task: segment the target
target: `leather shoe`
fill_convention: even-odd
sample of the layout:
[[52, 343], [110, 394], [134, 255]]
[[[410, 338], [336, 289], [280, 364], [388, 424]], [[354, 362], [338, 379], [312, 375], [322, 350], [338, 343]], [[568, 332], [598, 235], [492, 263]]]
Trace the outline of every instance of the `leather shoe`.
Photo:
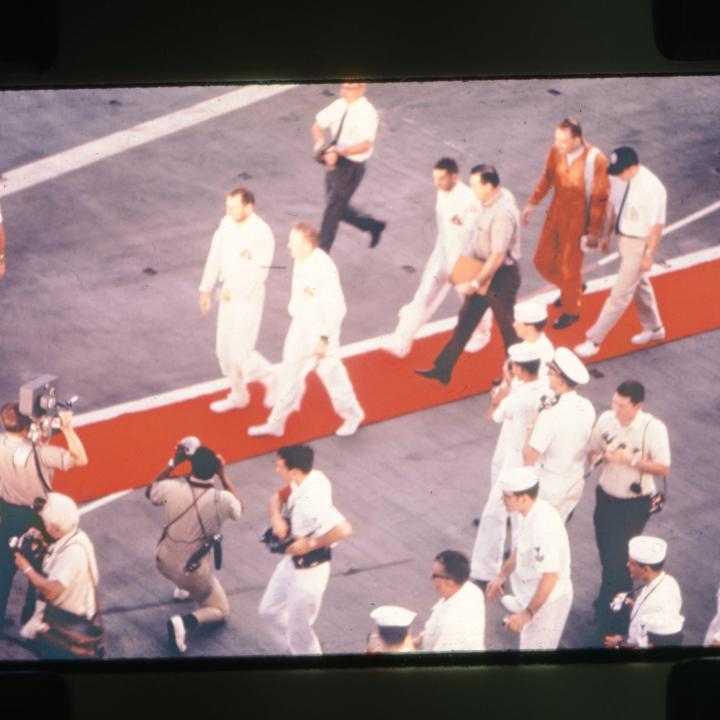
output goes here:
[[[562, 306], [561, 298], [560, 296], [553, 302], [553, 306], [556, 308], [561, 308]], [[587, 285], [584, 281], [581, 286], [581, 292], [584, 293], [587, 289]]]
[[552, 327], [555, 329], [564, 329], [570, 326], [579, 320], [579, 314], [572, 314], [562, 313], [553, 323]]
[[380, 243], [381, 236], [384, 231], [386, 227], [386, 223], [378, 220], [374, 228], [371, 232], [371, 240], [369, 246], [370, 248], [374, 248]]
[[417, 375], [430, 379], [434, 379], [446, 385], [450, 382], [450, 375], [436, 367], [423, 370], [418, 369], [414, 370]]

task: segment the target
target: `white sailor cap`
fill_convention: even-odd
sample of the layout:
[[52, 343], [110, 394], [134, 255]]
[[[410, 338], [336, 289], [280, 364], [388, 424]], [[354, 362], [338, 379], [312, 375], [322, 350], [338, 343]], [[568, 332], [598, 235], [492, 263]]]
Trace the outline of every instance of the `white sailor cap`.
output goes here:
[[178, 441], [178, 446], [181, 446], [185, 455], [191, 457], [201, 445], [200, 439], [195, 436], [187, 436]]
[[528, 324], [540, 322], [547, 319], [547, 306], [543, 303], [536, 301], [528, 301], [519, 303], [514, 306], [514, 319], [519, 322]]
[[391, 627], [404, 628], [408, 628], [416, 617], [416, 613], [408, 609], [398, 606], [379, 606], [370, 613], [370, 617], [374, 620], [379, 627], [389, 628]]
[[665, 561], [667, 550], [667, 543], [663, 540], [659, 538], [650, 536], [636, 536], [629, 541], [628, 548], [629, 558], [643, 565], [651, 565]]
[[564, 347], [558, 347], [555, 352], [551, 365], [553, 365], [568, 378], [576, 384], [586, 384], [589, 380], [589, 374], [586, 367], [578, 357], [570, 350]]
[[648, 613], [644, 618], [645, 627], [648, 633], [652, 633], [658, 635], [670, 635], [678, 633], [682, 630], [685, 617], [677, 613], [671, 613], [664, 611], [659, 611]]
[[540, 351], [537, 343], [520, 342], [512, 345], [508, 348], [508, 355], [510, 360], [514, 362], [523, 363], [539, 360], [541, 359]]
[[52, 526], [62, 535], [66, 535], [79, 527], [79, 511], [77, 505], [73, 499], [63, 494], [55, 492], [50, 492], [47, 497], [44, 505], [39, 511], [40, 516], [46, 526]]
[[539, 482], [539, 478], [537, 470], [535, 466], [521, 466], [523, 467], [504, 469], [500, 474], [498, 479], [502, 492], [522, 492], [533, 487]]

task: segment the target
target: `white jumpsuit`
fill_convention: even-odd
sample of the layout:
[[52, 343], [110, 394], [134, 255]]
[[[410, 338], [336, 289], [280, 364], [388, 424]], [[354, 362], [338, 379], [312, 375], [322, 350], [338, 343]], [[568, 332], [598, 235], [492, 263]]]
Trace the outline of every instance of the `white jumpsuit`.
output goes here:
[[[337, 269], [329, 255], [319, 248], [315, 248], [309, 256], [301, 261], [295, 261], [293, 272], [291, 298], [288, 308], [292, 321], [284, 343], [282, 364], [279, 371], [277, 399], [267, 423], [283, 429], [288, 416], [299, 407], [305, 391], [307, 374], [315, 369], [330, 397], [335, 412], [344, 420], [350, 419], [362, 413], [346, 369], [338, 355], [341, 324], [347, 311]], [[328, 338], [327, 353], [320, 360], [312, 354], [323, 336]]]
[[222, 373], [229, 379], [232, 393], [242, 405], [248, 401], [246, 382], [261, 381], [267, 388], [273, 383], [273, 370], [271, 365], [255, 348], [261, 322], [265, 297], [265, 281], [274, 255], [274, 238], [270, 228], [257, 214], [253, 213], [244, 221], [238, 224], [229, 215], [223, 218], [214, 234], [199, 289], [203, 292], [211, 292], [217, 284], [229, 299], [219, 299], [216, 341], [216, 352]]

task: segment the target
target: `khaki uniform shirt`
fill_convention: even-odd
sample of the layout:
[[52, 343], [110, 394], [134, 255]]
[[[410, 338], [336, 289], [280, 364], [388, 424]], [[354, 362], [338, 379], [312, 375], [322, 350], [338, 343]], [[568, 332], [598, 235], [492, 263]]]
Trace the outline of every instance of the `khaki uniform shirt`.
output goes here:
[[489, 201], [482, 203], [477, 222], [476, 229], [472, 243], [472, 252], [475, 259], [486, 260], [492, 252], [503, 252], [508, 253], [504, 264], [514, 264], [520, 257], [520, 214], [515, 198], [509, 190], [501, 187], [499, 193]]

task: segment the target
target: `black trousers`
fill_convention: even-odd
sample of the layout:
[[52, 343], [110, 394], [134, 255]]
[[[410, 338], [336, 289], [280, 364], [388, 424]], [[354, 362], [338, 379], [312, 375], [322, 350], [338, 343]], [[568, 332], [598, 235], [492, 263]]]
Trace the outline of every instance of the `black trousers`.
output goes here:
[[32, 527], [40, 527], [40, 522], [36, 511], [29, 507], [16, 505], [0, 500], [0, 623], [4, 622], [8, 600], [16, 570], [14, 559], [14, 554], [10, 549], [8, 544], [11, 537], [21, 535]]
[[622, 613], [614, 614], [609, 608], [609, 603], [617, 593], [630, 591], [634, 586], [627, 567], [628, 557], [628, 543], [631, 538], [641, 534], [650, 516], [650, 496], [625, 499], [613, 497], [598, 486], [596, 490], [596, 504], [593, 518], [597, 545], [602, 566], [602, 579], [595, 604], [598, 623], [607, 633], [622, 632], [627, 620]]
[[486, 295], [474, 294], [466, 296], [459, 312], [457, 324], [451, 337], [435, 361], [435, 367], [449, 377], [465, 346], [472, 335], [488, 307], [492, 308], [502, 336], [505, 349], [520, 341], [513, 328], [513, 313], [520, 282], [520, 273], [517, 265], [507, 265], [500, 268], [495, 272]]
[[327, 171], [325, 179], [326, 204], [319, 235], [319, 246], [329, 253], [333, 243], [341, 220], [365, 232], [371, 232], [379, 227], [380, 222], [368, 215], [362, 213], [350, 205], [350, 200], [357, 189], [365, 173], [365, 163], [352, 161], [340, 156], [335, 167]]

